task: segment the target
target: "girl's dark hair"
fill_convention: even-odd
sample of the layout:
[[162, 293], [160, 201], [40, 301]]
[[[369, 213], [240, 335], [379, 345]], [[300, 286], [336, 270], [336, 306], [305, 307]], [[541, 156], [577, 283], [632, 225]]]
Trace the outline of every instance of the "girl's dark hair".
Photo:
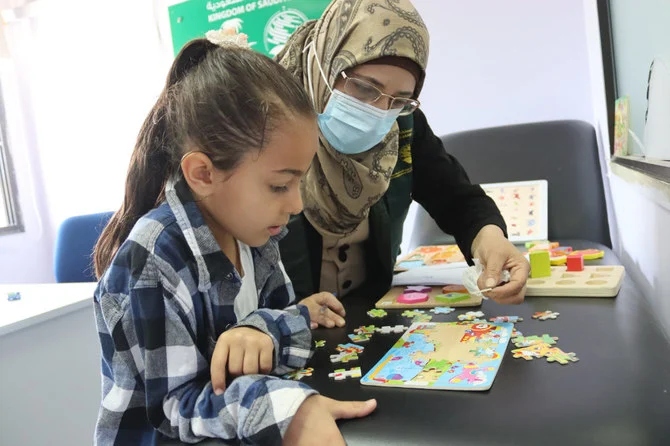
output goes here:
[[173, 62], [164, 89], [141, 127], [128, 169], [123, 203], [103, 231], [95, 247], [93, 257], [96, 275], [98, 279], [109, 266], [114, 255], [140, 217], [163, 201], [166, 181], [178, 171], [182, 155], [187, 152], [187, 146], [207, 154], [216, 168], [229, 171], [235, 168], [247, 152], [262, 149], [270, 133], [289, 116], [314, 116], [312, 104], [301, 84], [275, 61], [251, 49], [229, 46], [221, 47], [203, 39], [195, 39], [185, 45]]

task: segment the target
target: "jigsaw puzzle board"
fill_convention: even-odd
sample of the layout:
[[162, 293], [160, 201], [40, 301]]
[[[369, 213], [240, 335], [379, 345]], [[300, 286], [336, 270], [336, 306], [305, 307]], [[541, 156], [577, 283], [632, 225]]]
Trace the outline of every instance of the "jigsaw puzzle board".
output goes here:
[[449, 263], [464, 263], [465, 259], [457, 244], [450, 245], [437, 245], [419, 246], [406, 255], [399, 258], [396, 263], [394, 270], [397, 272], [406, 271], [413, 268]]
[[572, 297], [576, 296], [589, 297], [612, 297], [616, 296], [621, 286], [625, 271], [624, 267], [620, 265], [605, 265], [601, 266], [585, 266], [583, 271], [567, 271], [567, 266], [551, 266], [551, 277], [529, 278], [527, 284], [526, 296], [567, 296]]
[[[405, 291], [406, 287], [402, 286], [393, 287], [380, 299], [376, 302], [375, 307], [385, 309], [401, 309], [424, 308], [431, 308], [443, 306], [456, 307], [473, 307], [480, 306], [482, 302], [482, 297], [469, 295], [466, 299], [457, 301], [440, 301], [435, 298], [444, 293], [442, 284], [439, 286], [432, 286], [428, 293], [429, 297], [425, 302], [406, 303], [398, 302], [397, 298]], [[467, 294], [464, 288], [458, 293]], [[462, 286], [457, 287], [462, 288]]]
[[489, 389], [492, 385], [505, 353], [514, 324], [510, 323], [466, 322], [413, 323], [395, 344], [361, 380], [361, 385], [448, 390], [482, 391]]
[[482, 189], [492, 198], [498, 207], [507, 226], [509, 239], [512, 243], [546, 239], [548, 231], [548, 183], [545, 179], [528, 181], [481, 184]]

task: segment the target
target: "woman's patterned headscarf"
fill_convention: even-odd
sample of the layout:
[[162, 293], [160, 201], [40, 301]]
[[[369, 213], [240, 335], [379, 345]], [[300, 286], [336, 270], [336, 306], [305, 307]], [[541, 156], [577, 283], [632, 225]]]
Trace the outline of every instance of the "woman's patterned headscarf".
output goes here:
[[[331, 89], [341, 71], [387, 56], [403, 57], [414, 62], [421, 70], [415, 89], [415, 95], [419, 94], [423, 83], [428, 54], [428, 32], [421, 18], [409, 0], [333, 0], [318, 20], [307, 22], [294, 33], [277, 57], [278, 62], [300, 79], [312, 96], [316, 111], [322, 113], [331, 93], [319, 70], [318, 59]], [[316, 156], [301, 185], [305, 216], [323, 236], [341, 236], [353, 232], [368, 215], [370, 207], [380, 199], [386, 191], [398, 157], [398, 128], [396, 123], [382, 141], [370, 150], [357, 155], [344, 155], [333, 149], [322, 135]]]

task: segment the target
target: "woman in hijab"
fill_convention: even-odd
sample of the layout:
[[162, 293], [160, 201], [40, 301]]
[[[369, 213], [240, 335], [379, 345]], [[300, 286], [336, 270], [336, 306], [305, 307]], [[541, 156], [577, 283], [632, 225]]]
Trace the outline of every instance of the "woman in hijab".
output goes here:
[[[342, 297], [355, 289], [363, 289], [368, 296], [378, 298], [390, 288], [395, 260], [399, 254], [403, 225], [411, 201], [415, 200], [427, 210], [442, 230], [453, 235], [467, 260], [478, 258], [485, 268], [478, 283], [481, 289], [495, 287], [487, 296], [501, 303], [519, 303], [523, 300], [529, 268], [527, 261], [506, 238], [506, 226], [495, 204], [478, 185], [471, 184], [464, 169], [454, 157], [446, 153], [440, 139], [433, 134], [420, 108], [418, 99], [425, 77], [428, 55], [429, 37], [424, 22], [409, 0], [333, 0], [319, 19], [305, 23], [290, 38], [277, 60], [303, 82], [319, 114], [320, 144], [312, 164], [301, 185], [304, 211], [289, 222], [289, 234], [281, 243], [282, 259], [299, 299], [323, 291]], [[343, 325], [344, 319], [329, 310], [319, 323], [326, 326]], [[503, 269], [510, 271], [511, 281], [498, 287]]]

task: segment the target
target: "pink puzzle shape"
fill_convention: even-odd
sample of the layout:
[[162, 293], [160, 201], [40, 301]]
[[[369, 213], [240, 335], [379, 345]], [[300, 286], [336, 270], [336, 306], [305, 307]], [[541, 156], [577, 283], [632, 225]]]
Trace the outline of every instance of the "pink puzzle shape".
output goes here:
[[404, 293], [397, 297], [397, 302], [401, 303], [410, 304], [424, 302], [428, 300], [429, 296], [427, 293], [419, 292], [413, 292], [411, 293]]
[[428, 286], [418, 285], [415, 285], [411, 286], [407, 286], [404, 291], [405, 294], [414, 293], [425, 293], [429, 292], [433, 289], [432, 288]]

